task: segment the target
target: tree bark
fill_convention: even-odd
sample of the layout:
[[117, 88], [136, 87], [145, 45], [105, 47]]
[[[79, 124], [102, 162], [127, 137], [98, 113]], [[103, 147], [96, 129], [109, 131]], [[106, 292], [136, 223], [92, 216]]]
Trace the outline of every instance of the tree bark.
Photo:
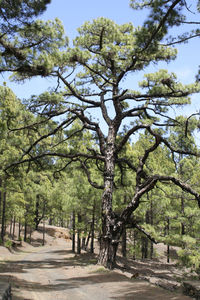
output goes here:
[[10, 223], [10, 237], [12, 234], [12, 230], [13, 218], [11, 216]]
[[21, 238], [21, 223], [19, 219], [18, 235], [18, 240], [22, 239]]
[[39, 216], [39, 211], [40, 199], [38, 194], [36, 197], [35, 216], [34, 220], [35, 224], [35, 230], [38, 230], [39, 222], [40, 224], [41, 218]]
[[93, 204], [92, 216], [91, 231], [91, 240], [90, 249], [90, 253], [94, 253], [94, 238], [95, 222], [95, 201], [94, 199]]
[[122, 225], [118, 224], [118, 220], [112, 209], [112, 199], [114, 187], [114, 179], [115, 159], [114, 154], [115, 150], [116, 128], [113, 124], [110, 124], [109, 129], [107, 140], [107, 145], [105, 153], [104, 176], [104, 190], [102, 196], [102, 232], [100, 240], [100, 250], [99, 254], [98, 263], [109, 269], [113, 269], [116, 263], [116, 254], [119, 242], [120, 236], [122, 232]]
[[125, 225], [123, 230], [122, 237], [122, 256], [126, 258], [127, 252], [127, 246], [126, 248], [127, 238], [126, 229]]
[[27, 240], [27, 225], [28, 227], [27, 222], [27, 218], [25, 215], [25, 219], [24, 230], [24, 242], [28, 241]]
[[45, 221], [43, 218], [43, 237], [42, 244], [44, 247], [45, 243]]
[[86, 250], [86, 237], [83, 237], [82, 239], [81, 248], [84, 250]]
[[142, 259], [144, 259], [148, 258], [148, 239], [144, 236], [141, 237], [142, 251]]
[[101, 237], [100, 246], [100, 251], [98, 260], [98, 264], [102, 265], [109, 269], [113, 269], [115, 267], [116, 261], [116, 255], [119, 242], [113, 240], [109, 238], [106, 239], [106, 238]]
[[[170, 247], [168, 243], [167, 248], [167, 263], [171, 262], [170, 261]], [[170, 228], [170, 221], [168, 217], [167, 219], [167, 233], [169, 236]]]
[[75, 253], [75, 236], [76, 224], [75, 215], [75, 211], [73, 211], [72, 218], [72, 252]]
[[86, 248], [87, 250], [88, 246], [91, 236], [91, 230], [90, 230], [87, 237], [86, 242]]
[[80, 239], [81, 229], [80, 231], [81, 216], [79, 212], [78, 214], [78, 225], [77, 240], [77, 254], [80, 254], [81, 252], [81, 237]]
[[15, 235], [15, 227], [16, 221], [16, 217], [14, 215], [13, 224], [13, 229], [12, 238], [14, 241]]
[[2, 215], [2, 222], [1, 235], [1, 239], [4, 244], [5, 229], [6, 219], [5, 221], [6, 215], [5, 217], [6, 211], [6, 193], [4, 190], [3, 195], [3, 200]]
[[[153, 203], [151, 198], [150, 203], [150, 223], [153, 227]], [[150, 259], [154, 258], [153, 257], [154, 249], [153, 243], [151, 240], [150, 249]]]

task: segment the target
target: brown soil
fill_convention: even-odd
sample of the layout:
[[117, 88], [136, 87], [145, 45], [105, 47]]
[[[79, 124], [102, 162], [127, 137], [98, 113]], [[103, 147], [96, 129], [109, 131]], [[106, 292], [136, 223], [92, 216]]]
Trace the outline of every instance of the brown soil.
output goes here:
[[[120, 258], [118, 260], [118, 267], [113, 271], [109, 271], [100, 266], [96, 265], [96, 255], [91, 255], [85, 252], [80, 255], [74, 255], [71, 251], [71, 243], [68, 232], [60, 228], [52, 227], [48, 227], [45, 239], [46, 245], [41, 247], [42, 235], [41, 231], [32, 233], [32, 245], [25, 243], [11, 252], [4, 247], [0, 247], [0, 275], [1, 281], [10, 281], [12, 285], [14, 300], [32, 300], [30, 299], [53, 300], [58, 299], [63, 300], [68, 299], [79, 300], [83, 299], [94, 300], [116, 299], [151, 300], [185, 300], [191, 298], [183, 295], [179, 287], [181, 279], [185, 276], [186, 270], [179, 270], [173, 263], [169, 264], [159, 261], [139, 261], [127, 260]], [[161, 249], [164, 246], [160, 245]]]

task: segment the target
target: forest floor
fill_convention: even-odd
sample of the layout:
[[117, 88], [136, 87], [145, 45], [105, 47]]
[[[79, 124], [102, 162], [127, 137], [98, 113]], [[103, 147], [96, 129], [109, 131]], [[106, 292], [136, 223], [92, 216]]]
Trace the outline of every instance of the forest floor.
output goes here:
[[96, 256], [83, 251], [82, 255], [76, 255], [71, 252], [71, 241], [63, 230], [54, 228], [45, 235], [45, 246], [41, 246], [42, 240], [42, 234], [38, 232], [34, 232], [32, 236], [32, 245], [23, 242], [21, 247], [17, 248], [11, 252], [4, 247], [0, 247], [0, 281], [6, 282], [10, 282], [12, 286], [13, 300], [63, 300], [67, 299], [80, 300], [132, 299], [135, 300], [182, 300], [191, 299], [190, 297], [183, 295], [180, 287], [181, 281], [193, 276], [187, 269], [178, 267], [173, 263], [168, 264], [164, 261], [164, 245], [158, 245], [158, 252], [163, 253], [162, 258], [152, 261], [149, 260], [139, 261], [128, 260], [118, 257], [118, 267], [113, 271], [109, 271], [100, 266], [96, 265]]

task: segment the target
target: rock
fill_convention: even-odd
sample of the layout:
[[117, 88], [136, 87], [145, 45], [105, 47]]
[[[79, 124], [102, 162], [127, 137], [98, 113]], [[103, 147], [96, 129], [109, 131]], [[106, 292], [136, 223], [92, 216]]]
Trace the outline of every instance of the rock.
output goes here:
[[180, 286], [180, 284], [178, 282], [166, 280], [167, 279], [159, 279], [156, 284], [157, 285], [167, 290], [172, 291], [173, 291], [179, 288]]
[[12, 299], [11, 290], [11, 285], [8, 283], [0, 282], [0, 299], [3, 300], [10, 300]]
[[200, 300], [200, 281], [194, 280], [196, 281], [184, 281], [182, 285], [183, 289], [183, 293], [186, 295], [190, 296], [197, 300]]
[[150, 278], [146, 278], [150, 283], [158, 286], [170, 291], [174, 291], [180, 287], [180, 283], [178, 283], [178, 282], [165, 279], [160, 279], [156, 277], [148, 277]]
[[138, 272], [134, 273], [131, 277], [131, 279], [135, 279], [139, 277], [139, 273]]

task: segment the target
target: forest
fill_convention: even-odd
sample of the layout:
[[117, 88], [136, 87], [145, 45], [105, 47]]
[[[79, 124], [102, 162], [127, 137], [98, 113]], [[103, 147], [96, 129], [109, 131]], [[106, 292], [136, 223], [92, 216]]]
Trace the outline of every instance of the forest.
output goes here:
[[[43, 21], [41, 16], [48, 7], [50, 0], [1, 0], [0, 5], [0, 74], [9, 74], [10, 80], [21, 84], [36, 77], [50, 79], [54, 82], [54, 86], [38, 96], [32, 95], [27, 99], [19, 99], [9, 87], [6, 81], [0, 86], [0, 133], [1, 137], [0, 150], [0, 228], [1, 244], [9, 246], [18, 227], [18, 240], [31, 241], [31, 232], [38, 229], [39, 224], [49, 224], [69, 228], [72, 236], [72, 251], [80, 253], [83, 248], [94, 253], [94, 240], [98, 240], [100, 245], [98, 263], [110, 269], [115, 266], [117, 250], [121, 251], [123, 256], [131, 257], [135, 259], [155, 257], [154, 244], [162, 242], [166, 245], [167, 259], [170, 260], [170, 246], [178, 246], [179, 262], [200, 271], [200, 171], [200, 158], [199, 144], [195, 138], [199, 133], [200, 124], [199, 111], [193, 111], [189, 115], [183, 114], [181, 108], [191, 106], [192, 95], [200, 93], [199, 72], [193, 83], [185, 84], [180, 82], [175, 72], [170, 72], [162, 67], [156, 72], [144, 73], [152, 65], [157, 65], [175, 60], [177, 56], [176, 44], [189, 42], [200, 35], [199, 20], [200, 1], [195, 0], [196, 14], [190, 12], [190, 1], [178, 0], [129, 1], [133, 10], [148, 10], [148, 18], [137, 28], [131, 22], [120, 25], [109, 19], [103, 17], [85, 22], [77, 31], [77, 35], [72, 44], [65, 34], [62, 23], [59, 19]], [[184, 25], [189, 27], [181, 34], [171, 36], [171, 31]], [[138, 73], [144, 74], [143, 80], [138, 82]], [[6, 230], [9, 226], [9, 237]]]

